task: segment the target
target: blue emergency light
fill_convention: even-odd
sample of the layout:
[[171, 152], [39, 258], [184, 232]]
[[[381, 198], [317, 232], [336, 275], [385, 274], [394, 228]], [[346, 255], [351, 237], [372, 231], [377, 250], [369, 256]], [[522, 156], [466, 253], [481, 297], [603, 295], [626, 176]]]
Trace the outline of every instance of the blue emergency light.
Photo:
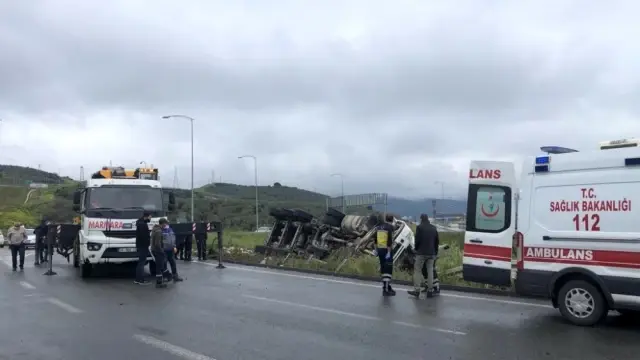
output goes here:
[[548, 156], [537, 156], [535, 162], [536, 165], [548, 165], [550, 162], [550, 157]]
[[534, 169], [535, 173], [538, 173], [549, 172], [550, 156], [546, 155], [544, 156], [537, 156], [535, 160], [535, 165]]

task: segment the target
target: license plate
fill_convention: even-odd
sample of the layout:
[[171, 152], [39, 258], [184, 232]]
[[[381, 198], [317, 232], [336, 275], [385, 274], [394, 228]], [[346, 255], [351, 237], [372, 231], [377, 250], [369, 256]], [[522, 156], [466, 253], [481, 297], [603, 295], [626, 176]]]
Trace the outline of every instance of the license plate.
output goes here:
[[120, 248], [119, 247], [118, 252], [136, 252], [136, 249], [134, 248]]

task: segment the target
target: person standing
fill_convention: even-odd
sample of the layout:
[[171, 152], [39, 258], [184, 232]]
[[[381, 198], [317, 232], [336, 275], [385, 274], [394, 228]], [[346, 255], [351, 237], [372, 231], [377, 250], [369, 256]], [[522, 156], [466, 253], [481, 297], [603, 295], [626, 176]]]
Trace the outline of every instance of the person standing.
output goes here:
[[202, 261], [206, 260], [207, 242], [207, 234], [206, 232], [204, 233], [196, 233], [195, 235], [196, 239], [197, 251], [198, 260], [202, 260]]
[[45, 257], [45, 239], [48, 234], [48, 228], [49, 222], [44, 218], [39, 225], [34, 229], [35, 240], [35, 252], [34, 256], [35, 260], [35, 264], [36, 266], [49, 260]]
[[192, 255], [193, 235], [189, 234], [184, 236], [184, 262], [188, 262], [192, 261]]
[[176, 283], [184, 280], [178, 276], [176, 260], [177, 249], [176, 240], [176, 236], [171, 228], [167, 219], [163, 218], [164, 219], [160, 219], [159, 223], [162, 229], [163, 243], [166, 262], [170, 265], [171, 273], [165, 264], [164, 269], [164, 273], [163, 271], [164, 278], [168, 280], [171, 279]]
[[[155, 224], [152, 229], [150, 236], [151, 239], [150, 244], [150, 250], [155, 262], [155, 266], [156, 288], [163, 288], [168, 287], [164, 281], [164, 272], [166, 265], [166, 261], [164, 249], [162, 228], [160, 224]], [[162, 222], [166, 221], [166, 219], [161, 219]]]
[[395, 218], [392, 215], [388, 214], [383, 220], [381, 224], [377, 226], [376, 233], [376, 250], [380, 265], [380, 270], [383, 289], [383, 296], [395, 296], [396, 293], [391, 286], [393, 267], [393, 256], [392, 252], [394, 228], [392, 224]]
[[426, 267], [427, 273], [426, 297], [429, 298], [433, 297], [434, 293], [433, 285], [434, 281], [434, 270], [435, 258], [437, 257], [439, 245], [439, 235], [436, 227], [430, 223], [428, 216], [425, 213], [420, 216], [421, 222], [416, 229], [414, 250], [416, 255], [415, 256], [414, 269], [413, 274], [414, 290], [408, 291], [409, 295], [419, 297], [422, 289], [421, 284], [424, 279], [422, 273], [423, 267]]
[[149, 283], [144, 277], [144, 268], [146, 264], [149, 252], [150, 242], [151, 240], [149, 226], [151, 215], [149, 212], [144, 212], [142, 217], [136, 221], [136, 251], [138, 255], [138, 261], [136, 269], [136, 278], [134, 283], [141, 285], [148, 285]]
[[25, 242], [28, 236], [27, 236], [25, 228], [19, 223], [15, 223], [13, 227], [8, 230], [7, 235], [11, 252], [12, 260], [12, 270], [17, 271], [18, 254], [19, 256], [19, 266], [20, 270], [24, 270], [25, 248]]

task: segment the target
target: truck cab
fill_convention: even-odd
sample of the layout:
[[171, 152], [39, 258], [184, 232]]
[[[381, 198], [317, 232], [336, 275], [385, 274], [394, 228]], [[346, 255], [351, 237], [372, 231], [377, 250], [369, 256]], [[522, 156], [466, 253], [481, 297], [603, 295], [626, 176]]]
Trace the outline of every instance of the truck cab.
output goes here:
[[529, 157], [524, 163], [518, 184], [516, 182], [514, 165], [508, 162], [486, 161], [473, 161], [469, 174], [468, 216], [465, 236], [463, 264], [463, 278], [468, 281], [513, 288], [519, 294], [548, 298], [564, 317], [573, 324], [587, 326], [596, 324], [605, 318], [610, 310], [633, 312], [640, 310], [640, 272], [640, 225], [634, 206], [640, 199], [640, 149], [635, 141], [621, 140], [601, 143], [599, 151], [579, 152], [570, 149], [545, 147], [547, 154]]
[[[137, 262], [139, 257], [135, 244], [136, 232], [136, 222], [145, 211], [151, 214], [151, 220], [148, 225], [149, 229], [170, 211], [174, 209], [175, 199], [173, 194], [169, 194], [167, 211], [164, 206], [165, 195], [159, 181], [146, 178], [146, 173], [127, 174], [126, 172], [108, 171], [104, 168], [89, 179], [83, 189], [77, 190], [74, 194], [74, 210], [80, 214], [79, 224], [80, 228], [73, 244], [73, 262], [75, 267], [81, 267], [82, 277], [87, 277], [91, 275], [93, 267], [98, 264], [120, 264]], [[149, 262], [153, 261], [148, 250], [144, 251]]]

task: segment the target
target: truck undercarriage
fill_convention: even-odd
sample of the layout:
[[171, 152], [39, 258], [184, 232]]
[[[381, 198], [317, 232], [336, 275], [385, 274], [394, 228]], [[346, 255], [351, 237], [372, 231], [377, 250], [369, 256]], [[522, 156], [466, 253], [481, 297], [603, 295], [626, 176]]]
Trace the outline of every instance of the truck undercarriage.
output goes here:
[[[348, 253], [347, 259], [351, 257], [366, 256], [373, 256], [375, 248], [375, 228], [379, 223], [379, 214], [373, 214], [368, 216], [352, 215], [345, 214], [333, 208], [329, 208], [321, 220], [306, 212], [298, 209], [275, 208], [270, 210], [270, 214], [274, 219], [274, 223], [265, 240], [264, 245], [256, 247], [255, 251], [265, 255], [265, 259], [272, 256], [284, 256], [283, 263], [292, 256], [305, 257], [309, 260], [313, 259], [323, 261], [338, 250], [346, 249]], [[408, 270], [413, 268], [413, 232], [405, 222], [400, 220], [394, 220], [395, 231], [393, 235], [394, 251], [394, 263], [404, 269]], [[340, 269], [344, 262], [336, 270]]]

